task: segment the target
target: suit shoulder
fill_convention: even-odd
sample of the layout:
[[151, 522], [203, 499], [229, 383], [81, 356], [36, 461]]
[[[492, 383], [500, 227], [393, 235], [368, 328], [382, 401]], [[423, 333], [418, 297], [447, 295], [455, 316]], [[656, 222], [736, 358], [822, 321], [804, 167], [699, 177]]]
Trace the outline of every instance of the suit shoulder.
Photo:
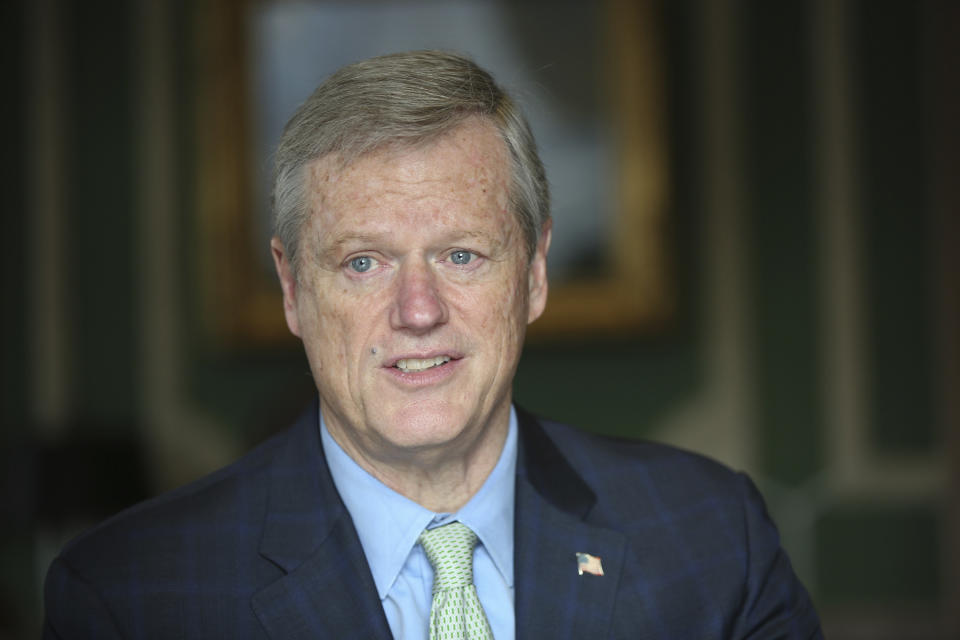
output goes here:
[[289, 430], [269, 439], [233, 463], [183, 486], [129, 507], [79, 535], [66, 545], [60, 555], [61, 561], [80, 574], [100, 574], [134, 556], [175, 554], [188, 536], [194, 539], [220, 535], [240, 519], [247, 518], [265, 508], [268, 470], [271, 462], [290, 437]]
[[655, 505], [667, 512], [679, 511], [702, 512], [730, 521], [741, 519], [745, 508], [763, 515], [766, 510], [762, 500], [748, 477], [706, 456], [668, 445], [644, 440], [612, 437], [588, 433], [571, 426], [542, 420], [544, 430], [577, 475], [590, 488], [597, 500], [593, 512], [594, 517], [612, 523], [633, 517], [638, 513]]

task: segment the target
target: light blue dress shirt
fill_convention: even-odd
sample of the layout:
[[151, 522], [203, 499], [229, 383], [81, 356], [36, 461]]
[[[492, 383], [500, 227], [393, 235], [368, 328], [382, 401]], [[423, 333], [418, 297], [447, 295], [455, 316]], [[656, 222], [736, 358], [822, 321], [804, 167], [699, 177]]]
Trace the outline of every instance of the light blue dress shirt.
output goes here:
[[514, 491], [517, 450], [517, 421], [515, 411], [511, 406], [509, 429], [502, 453], [494, 469], [478, 492], [455, 514], [432, 512], [389, 488], [363, 469], [343, 451], [329, 433], [321, 415], [320, 428], [324, 454], [335, 485], [354, 522], [393, 636], [399, 640], [425, 640], [429, 635], [429, 618], [432, 600], [433, 569], [417, 540], [423, 530], [458, 520], [476, 532], [479, 540], [474, 557], [474, 580], [480, 600], [496, 640], [513, 640], [515, 635], [513, 562]]

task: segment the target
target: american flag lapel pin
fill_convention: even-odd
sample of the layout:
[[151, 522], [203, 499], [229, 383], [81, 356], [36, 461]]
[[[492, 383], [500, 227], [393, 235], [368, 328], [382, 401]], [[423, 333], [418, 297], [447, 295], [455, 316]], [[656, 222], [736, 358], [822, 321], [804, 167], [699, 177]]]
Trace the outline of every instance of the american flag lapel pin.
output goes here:
[[598, 576], [603, 576], [604, 574], [600, 557], [585, 553], [577, 552], [576, 554], [578, 569], [578, 576], [587, 573]]

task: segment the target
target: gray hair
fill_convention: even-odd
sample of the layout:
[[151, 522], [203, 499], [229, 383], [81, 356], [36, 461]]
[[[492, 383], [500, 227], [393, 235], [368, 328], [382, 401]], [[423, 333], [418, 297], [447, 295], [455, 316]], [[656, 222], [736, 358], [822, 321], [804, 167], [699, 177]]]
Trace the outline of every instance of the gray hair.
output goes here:
[[275, 178], [273, 196], [275, 232], [284, 246], [294, 274], [299, 273], [298, 247], [301, 230], [310, 213], [306, 201], [307, 165], [316, 159], [336, 153], [343, 167], [363, 155], [389, 144], [416, 146], [436, 139], [463, 124], [468, 118], [478, 116], [489, 120], [496, 126], [510, 153], [512, 174], [509, 202], [523, 232], [529, 258], [534, 254], [542, 228], [550, 216], [548, 183], [529, 125], [513, 100], [497, 85], [490, 74], [465, 57], [442, 51], [417, 51], [376, 57], [349, 65], [334, 73], [300, 106], [286, 126], [275, 155]]

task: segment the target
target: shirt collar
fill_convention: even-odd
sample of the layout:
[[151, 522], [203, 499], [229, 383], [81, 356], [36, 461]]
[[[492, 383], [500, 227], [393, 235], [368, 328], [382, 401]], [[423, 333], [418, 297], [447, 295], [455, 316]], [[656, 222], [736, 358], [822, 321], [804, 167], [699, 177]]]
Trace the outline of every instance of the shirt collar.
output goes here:
[[508, 433], [498, 462], [478, 492], [455, 514], [435, 513], [392, 490], [359, 466], [339, 445], [328, 432], [322, 414], [319, 425], [324, 455], [335, 485], [352, 518], [369, 565], [381, 600], [385, 598], [424, 529], [459, 520], [475, 532], [507, 584], [513, 587], [514, 501], [517, 448], [517, 420], [515, 411], [511, 405]]

